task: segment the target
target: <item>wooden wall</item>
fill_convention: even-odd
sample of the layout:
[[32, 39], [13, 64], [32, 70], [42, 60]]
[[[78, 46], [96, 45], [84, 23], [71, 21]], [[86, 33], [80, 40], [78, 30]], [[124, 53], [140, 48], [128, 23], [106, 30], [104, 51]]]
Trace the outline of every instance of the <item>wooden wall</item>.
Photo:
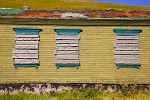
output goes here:
[[[150, 84], [150, 26], [54, 26], [46, 25], [48, 26], [32, 25], [0, 25], [0, 83], [9, 83], [40, 82], [63, 83], [117, 83], [121, 81], [128, 81], [141, 84]], [[40, 32], [39, 55], [40, 65], [38, 69], [32, 68], [21, 68], [15, 69], [13, 65], [12, 51], [15, 45], [15, 37], [16, 33], [13, 30], [13, 28], [39, 28], [43, 30], [43, 32]], [[140, 55], [140, 59], [141, 65], [140, 69], [132, 68], [123, 68], [117, 69], [114, 62], [114, 46], [116, 38], [116, 35], [113, 29], [142, 29], [142, 33], [140, 33], [139, 39]], [[81, 29], [84, 31], [80, 33], [81, 40], [80, 38], [80, 64], [79, 69], [73, 68], [61, 68], [57, 69], [55, 65], [55, 52], [56, 42], [54, 29]]]

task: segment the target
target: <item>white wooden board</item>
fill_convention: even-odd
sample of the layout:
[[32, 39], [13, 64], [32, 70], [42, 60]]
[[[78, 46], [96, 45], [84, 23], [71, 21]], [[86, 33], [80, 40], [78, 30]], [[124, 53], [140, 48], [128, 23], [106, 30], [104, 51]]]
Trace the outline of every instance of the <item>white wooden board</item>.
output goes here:
[[57, 54], [60, 55], [78, 55], [79, 53], [79, 51], [55, 51], [56, 56]]
[[54, 63], [59, 64], [79, 64], [79, 60], [56, 60], [56, 62]]
[[38, 54], [13, 54], [13, 58], [25, 58], [23, 59], [28, 58], [38, 58]]
[[39, 60], [37, 59], [15, 59], [15, 64], [35, 64], [39, 63]]
[[117, 55], [122, 55], [120, 54], [127, 55], [138, 55], [139, 53], [139, 51], [115, 51], [116, 56]]
[[116, 40], [116, 43], [119, 44], [138, 44], [139, 41], [137, 40]]
[[123, 47], [119, 46], [121, 47], [117, 47], [114, 49], [118, 51], [121, 50], [126, 51], [124, 50], [133, 51], [138, 51], [139, 49], [139, 47]]
[[38, 45], [15, 45], [15, 48], [18, 49], [38, 49]]
[[116, 39], [121, 39], [125, 40], [128, 39], [126, 40], [131, 39], [135, 39], [133, 40], [139, 39], [139, 36], [116, 36]]
[[73, 60], [78, 60], [79, 59], [79, 55], [56, 55], [56, 59], [59, 60], [60, 59], [61, 60], [65, 59], [63, 60], [70, 60], [68, 59], [72, 60], [75, 59]]
[[38, 41], [40, 39], [38, 38], [16, 38], [16, 41]]
[[56, 44], [56, 46], [61, 46], [70, 47], [68, 46], [73, 47], [71, 46], [77, 47], [80, 45], [78, 44]]
[[115, 63], [118, 64], [140, 64], [140, 60], [138, 59], [115, 59]]
[[14, 49], [13, 52], [15, 54], [29, 54], [27, 53], [34, 54], [38, 54], [38, 50], [26, 50]]
[[139, 59], [139, 55], [114, 55], [115, 59]]
[[16, 45], [38, 45], [39, 43], [39, 41], [16, 41]]
[[136, 44], [115, 44], [114, 47], [138, 47], [140, 45]]
[[37, 37], [38, 39], [39, 35], [25, 35], [19, 34], [21, 35], [16, 35], [17, 38], [26, 38], [24, 37], [28, 38], [26, 37], [32, 38], [36, 38]]
[[63, 43], [71, 43], [78, 44], [79, 42], [79, 40], [56, 40], [57, 45], [59, 42], [60, 44]]
[[57, 51], [62, 50], [67, 50], [72, 51], [75, 50], [73, 51], [79, 50], [79, 47], [56, 47], [56, 49]]
[[73, 38], [73, 40], [80, 39], [80, 36], [76, 36], [66, 35], [56, 35], [56, 39], [68, 39], [72, 40]]

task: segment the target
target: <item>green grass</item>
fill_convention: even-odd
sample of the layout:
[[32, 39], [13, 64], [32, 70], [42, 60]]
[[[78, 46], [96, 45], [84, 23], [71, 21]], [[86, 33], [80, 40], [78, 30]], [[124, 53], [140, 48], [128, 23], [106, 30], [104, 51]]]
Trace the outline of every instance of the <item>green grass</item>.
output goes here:
[[141, 91], [140, 91], [136, 93], [130, 93], [129, 95], [125, 95], [125, 94], [121, 92], [113, 93], [100, 92], [92, 89], [87, 89], [89, 90], [86, 90], [78, 92], [73, 91], [71, 92], [55, 93], [41, 95], [31, 94], [22, 94], [22, 93], [14, 95], [2, 95], [0, 96], [0, 100], [150, 100], [150, 95], [149, 93], [145, 93]]
[[150, 7], [140, 7], [128, 6], [116, 4], [111, 4], [92, 2], [65, 2], [70, 0], [62, 1], [64, 0], [23, 0], [25, 1], [19, 0], [1, 0], [0, 5], [1, 9], [3, 6], [4, 8], [8, 7], [9, 8], [14, 8], [21, 9], [23, 8], [21, 7], [26, 5], [30, 7], [30, 9], [35, 10], [80, 10], [80, 11], [85, 9], [86, 8], [90, 9], [91, 10], [106, 10], [108, 8], [112, 8], [116, 10], [150, 10]]

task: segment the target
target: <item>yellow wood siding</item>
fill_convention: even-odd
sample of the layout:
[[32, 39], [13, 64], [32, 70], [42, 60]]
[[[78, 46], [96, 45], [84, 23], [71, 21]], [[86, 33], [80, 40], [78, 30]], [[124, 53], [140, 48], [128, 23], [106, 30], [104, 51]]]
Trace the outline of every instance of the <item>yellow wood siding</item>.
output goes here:
[[[0, 25], [0, 83], [9, 83], [40, 82], [63, 83], [117, 83], [121, 81], [131, 81], [135, 83], [139, 83], [150, 84], [150, 30], [150, 26], [53, 26], [49, 25], [45, 26], [35, 25]], [[14, 48], [15, 44], [15, 37], [16, 33], [13, 30], [13, 28], [39, 28], [43, 30], [43, 32], [40, 32], [39, 55], [40, 65], [38, 69], [32, 68], [21, 68], [15, 69], [13, 65], [12, 52]], [[116, 35], [113, 31], [113, 29], [142, 29], [142, 34], [141, 32], [139, 37], [140, 55], [140, 59], [141, 65], [140, 69], [132, 68], [124, 68], [116, 69], [114, 61], [114, 46], [116, 39]], [[80, 64], [79, 69], [73, 68], [63, 68], [57, 69], [55, 65], [55, 52], [56, 42], [54, 29], [81, 29], [84, 31], [80, 33], [81, 40], [80, 38]]]

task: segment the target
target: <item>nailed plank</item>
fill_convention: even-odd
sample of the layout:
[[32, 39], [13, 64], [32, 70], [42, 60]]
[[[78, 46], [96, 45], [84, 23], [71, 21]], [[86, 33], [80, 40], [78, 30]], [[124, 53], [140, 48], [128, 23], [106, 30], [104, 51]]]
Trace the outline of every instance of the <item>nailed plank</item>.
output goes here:
[[25, 58], [23, 59], [28, 58], [38, 58], [38, 54], [13, 54], [13, 58]]
[[56, 47], [56, 50], [70, 50], [70, 51], [74, 50], [75, 51], [79, 50], [79, 47]]
[[78, 60], [79, 59], [79, 55], [56, 55], [56, 59], [59, 60], [59, 59], [62, 60], [60, 59], [64, 60], [62, 59], [66, 60], [70, 60], [68, 59], [72, 60], [75, 59], [73, 60]]
[[138, 47], [140, 45], [138, 44], [115, 44], [114, 47]]
[[139, 53], [139, 51], [115, 51], [115, 54], [118, 55], [138, 55]]
[[16, 35], [16, 38], [28, 38], [26, 37], [33, 38], [38, 38], [40, 36], [38, 35], [25, 35], [19, 34], [21, 35]]
[[16, 45], [38, 45], [39, 43], [39, 41], [16, 41]]
[[116, 43], [119, 44], [138, 44], [140, 42], [137, 40], [116, 40]]
[[138, 59], [115, 59], [115, 63], [118, 64], [140, 64], [140, 60]]
[[56, 44], [56, 46], [71, 46], [69, 47], [73, 46], [78, 47], [80, 45], [78, 44]]
[[19, 49], [14, 49], [13, 52], [15, 54], [27, 54], [28, 53], [33, 54], [37, 54], [38, 52], [38, 50], [19, 50], [21, 49], [17, 50]]
[[15, 64], [35, 64], [39, 63], [39, 60], [37, 59], [15, 59]]
[[79, 42], [79, 40], [56, 40], [57, 45], [59, 43], [71, 43], [78, 44]]
[[129, 51], [135, 51], [139, 50], [139, 47], [131, 47], [133, 46], [129, 47], [123, 47], [119, 46], [121, 47], [117, 47], [114, 49], [118, 51], [121, 50], [126, 51], [124, 50]]
[[117, 59], [139, 59], [139, 55], [114, 55], [114, 58]]
[[79, 51], [55, 51], [55, 54], [62, 55], [78, 55], [79, 53]]
[[38, 49], [38, 45], [15, 45], [15, 48], [18, 49]]
[[139, 36], [116, 36], [116, 40], [117, 39], [123, 40], [121, 39], [126, 40], [135, 40], [139, 39]]
[[35, 41], [39, 40], [39, 38], [16, 38], [17, 41]]
[[72, 40], [73, 38], [73, 40], [80, 39], [80, 36], [67, 35], [56, 35], [56, 39], [68, 39]]
[[59, 64], [79, 64], [79, 60], [56, 60], [56, 62], [54, 63]]

